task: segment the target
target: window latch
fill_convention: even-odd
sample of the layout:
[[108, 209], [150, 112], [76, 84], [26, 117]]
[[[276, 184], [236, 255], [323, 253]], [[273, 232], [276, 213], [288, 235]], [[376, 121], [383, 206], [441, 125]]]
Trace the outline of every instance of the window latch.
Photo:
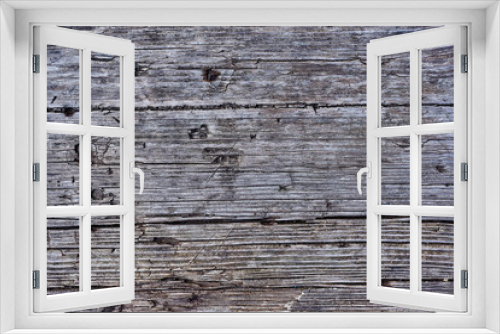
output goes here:
[[133, 179], [135, 178], [135, 174], [139, 174], [140, 180], [140, 189], [139, 194], [142, 194], [144, 189], [144, 172], [140, 169], [135, 167], [134, 165], [134, 161], [131, 161], [129, 164], [129, 176], [132, 180]]
[[371, 162], [367, 162], [367, 167], [361, 168], [357, 173], [357, 186], [358, 192], [361, 196], [362, 195], [361, 182], [362, 174], [366, 173], [367, 174], [367, 178], [370, 179], [372, 174], [371, 171]]

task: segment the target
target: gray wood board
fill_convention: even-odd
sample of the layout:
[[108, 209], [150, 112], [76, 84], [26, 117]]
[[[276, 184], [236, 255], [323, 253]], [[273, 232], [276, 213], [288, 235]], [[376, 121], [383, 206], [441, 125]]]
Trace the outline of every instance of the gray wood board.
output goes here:
[[[136, 163], [146, 174], [145, 194], [136, 196], [136, 299], [129, 305], [96, 309], [89, 312], [395, 312], [411, 310], [372, 304], [366, 300], [366, 201], [356, 191], [356, 173], [366, 162], [366, 44], [372, 39], [420, 30], [425, 27], [80, 27], [81, 30], [132, 40], [136, 45]], [[79, 203], [79, 138], [55, 135], [48, 142], [49, 177], [48, 200], [52, 206]], [[50, 293], [73, 291], [78, 283], [78, 234], [76, 221], [49, 220], [48, 257]], [[49, 66], [48, 121], [74, 122], [79, 120], [77, 59], [74, 53], [54, 49]], [[424, 248], [424, 285], [428, 291], [453, 292], [453, 222], [430, 218]], [[453, 137], [446, 136], [423, 138], [424, 190], [429, 205], [453, 205]], [[452, 66], [445, 49], [427, 53], [423, 109], [425, 122], [453, 121]], [[92, 204], [119, 204], [119, 145], [104, 138], [92, 139]], [[392, 138], [384, 144], [383, 200], [394, 205], [408, 200], [409, 150], [406, 138]], [[117, 126], [121, 117], [112, 88], [117, 73], [110, 64], [117, 59], [100, 55], [94, 57], [92, 103], [93, 124]], [[116, 285], [116, 219], [103, 219], [92, 228], [99, 237], [93, 264], [94, 289]], [[390, 78], [384, 90], [383, 124], [400, 125], [407, 121], [408, 89], [405, 62], [389, 60], [383, 63]], [[408, 262], [405, 241], [400, 219], [388, 220], [390, 234], [383, 244], [389, 276], [381, 283], [387, 286], [406, 286]]]

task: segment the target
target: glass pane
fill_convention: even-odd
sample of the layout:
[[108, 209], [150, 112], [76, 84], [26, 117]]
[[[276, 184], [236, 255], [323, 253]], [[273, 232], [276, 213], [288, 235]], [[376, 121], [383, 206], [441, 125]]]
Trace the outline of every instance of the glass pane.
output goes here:
[[120, 253], [121, 244], [120, 239], [121, 216], [106, 216], [104, 217], [92, 217], [91, 220], [91, 281], [92, 289], [100, 289], [120, 286]]
[[422, 249], [422, 291], [449, 294], [454, 294], [454, 219], [445, 217], [421, 217]]
[[410, 205], [410, 139], [407, 135], [406, 137], [382, 138], [381, 143], [381, 205]]
[[92, 165], [91, 168], [91, 205], [120, 205], [120, 138], [98, 137], [92, 137], [91, 158]]
[[91, 54], [91, 105], [92, 111], [91, 124], [99, 126], [120, 126], [120, 57], [117, 56], [93, 52]]
[[440, 134], [438, 135], [425, 135], [421, 136], [422, 185], [422, 205], [445, 206], [454, 206], [454, 134]]
[[441, 47], [421, 50], [422, 76], [422, 91], [421, 96], [422, 124], [446, 122], [454, 122], [454, 63], [453, 65], [454, 49], [453, 45]]
[[79, 205], [79, 189], [80, 171], [79, 167], [80, 149], [80, 137], [75, 135], [47, 134], [47, 206], [74, 205]]
[[47, 122], [78, 124], [80, 120], [80, 107], [79, 103], [80, 99], [80, 50], [52, 45], [47, 45]]
[[410, 289], [410, 221], [409, 217], [381, 216], [381, 286], [388, 287]]
[[381, 126], [385, 127], [390, 126], [401, 126], [410, 124], [410, 52], [394, 54], [380, 57], [381, 65]]
[[80, 252], [79, 246], [80, 242], [79, 238], [80, 218], [77, 217], [73, 218], [47, 218], [47, 293], [48, 295], [79, 291], [79, 272], [80, 264], [79, 260]]

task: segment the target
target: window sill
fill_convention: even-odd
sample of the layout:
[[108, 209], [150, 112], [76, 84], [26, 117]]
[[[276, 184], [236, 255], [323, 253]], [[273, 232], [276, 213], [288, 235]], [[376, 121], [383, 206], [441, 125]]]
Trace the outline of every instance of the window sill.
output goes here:
[[160, 329], [156, 330], [152, 329], [145, 329], [141, 330], [137, 329], [125, 330], [93, 330], [89, 329], [85, 330], [78, 329], [66, 330], [56, 329], [58, 330], [43, 329], [26, 329], [22, 330], [10, 330], [4, 334], [119, 334], [210, 334], [235, 334], [239, 333], [244, 334], [332, 334], [373, 334], [377, 333], [392, 334], [476, 334], [496, 333], [486, 329], [334, 329], [270, 329], [208, 329], [204, 330], [198, 329]]

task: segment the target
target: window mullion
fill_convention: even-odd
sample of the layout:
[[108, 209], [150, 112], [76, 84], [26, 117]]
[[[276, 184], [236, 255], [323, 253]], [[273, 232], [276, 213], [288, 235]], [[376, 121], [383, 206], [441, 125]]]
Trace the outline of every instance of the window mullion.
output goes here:
[[82, 137], [82, 147], [80, 160], [81, 162], [80, 168], [81, 176], [81, 198], [83, 207], [88, 211], [81, 219], [82, 224], [81, 229], [80, 247], [81, 261], [81, 276], [82, 281], [80, 284], [83, 288], [84, 292], [90, 293], [91, 289], [91, 217], [90, 213], [91, 199], [91, 132], [90, 132], [91, 118], [91, 51], [87, 48], [83, 49], [82, 62], [81, 88], [82, 93], [81, 98], [81, 117], [82, 123], [88, 130]]
[[410, 127], [412, 130], [410, 134], [410, 206], [411, 210], [410, 217], [410, 290], [413, 294], [418, 291], [418, 284], [420, 280], [420, 260], [419, 256], [420, 252], [420, 230], [419, 226], [420, 218], [412, 211], [419, 205], [420, 199], [419, 184], [420, 186], [420, 138], [414, 131], [419, 123], [419, 107], [420, 85], [420, 78], [419, 74], [420, 60], [418, 49], [411, 49], [410, 54]]
[[87, 128], [87, 132], [82, 137], [82, 147], [80, 160], [81, 162], [80, 168], [81, 176], [81, 198], [82, 204], [85, 208], [90, 209], [91, 199], [91, 134], [90, 130], [91, 120], [91, 85], [90, 81], [91, 75], [91, 53], [89, 49], [84, 49], [82, 59], [81, 91], [82, 91], [81, 101], [82, 119], [82, 125]]

